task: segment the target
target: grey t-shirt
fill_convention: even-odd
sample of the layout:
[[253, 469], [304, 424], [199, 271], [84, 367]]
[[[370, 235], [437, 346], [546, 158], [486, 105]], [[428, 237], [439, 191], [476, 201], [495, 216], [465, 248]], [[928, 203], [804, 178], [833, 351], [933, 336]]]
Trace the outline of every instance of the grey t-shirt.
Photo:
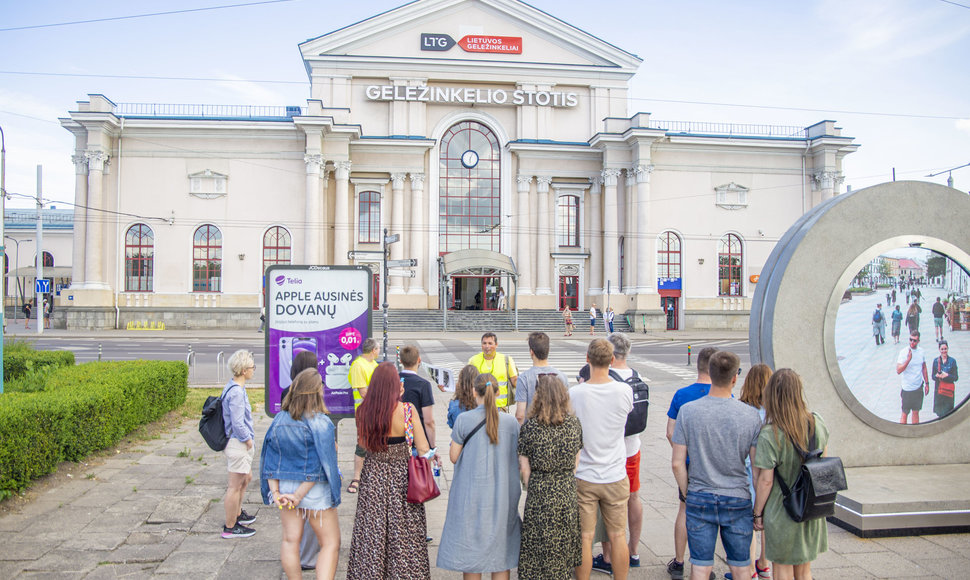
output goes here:
[[690, 462], [688, 492], [700, 492], [726, 496], [750, 499], [749, 480], [745, 465], [745, 458], [749, 456], [751, 448], [756, 446], [762, 423], [759, 413], [755, 408], [735, 399], [706, 396], [684, 405], [680, 410], [673, 434], [673, 443], [687, 445]]
[[545, 366], [539, 367], [533, 366], [519, 374], [516, 385], [516, 390], [515, 394], [516, 402], [523, 402], [527, 404], [527, 412], [535, 396], [535, 391], [539, 374], [556, 373], [565, 386], [568, 390], [569, 386], [568, 378], [563, 373], [551, 366]]

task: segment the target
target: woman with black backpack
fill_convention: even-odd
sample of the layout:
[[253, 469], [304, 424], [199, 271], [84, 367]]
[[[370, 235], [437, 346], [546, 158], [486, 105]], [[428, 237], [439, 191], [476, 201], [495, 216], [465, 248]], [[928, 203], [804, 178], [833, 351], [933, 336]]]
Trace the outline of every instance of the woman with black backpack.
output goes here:
[[774, 564], [774, 576], [776, 580], [811, 579], [811, 562], [828, 549], [826, 518], [816, 518], [798, 523], [791, 519], [783, 504], [783, 494], [774, 470], [787, 482], [794, 482], [802, 465], [802, 457], [794, 445], [809, 451], [813, 438], [817, 449], [825, 450], [829, 439], [829, 433], [820, 416], [809, 411], [805, 402], [802, 380], [793, 369], [780, 369], [772, 375], [764, 391], [765, 424], [758, 438], [755, 467], [761, 470], [757, 480], [754, 510], [754, 530], [765, 530], [765, 557]]

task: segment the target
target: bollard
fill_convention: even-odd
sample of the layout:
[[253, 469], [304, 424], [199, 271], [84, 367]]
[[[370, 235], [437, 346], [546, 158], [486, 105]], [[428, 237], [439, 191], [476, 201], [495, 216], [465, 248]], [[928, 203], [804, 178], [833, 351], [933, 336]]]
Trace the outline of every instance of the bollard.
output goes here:
[[98, 361], [100, 362], [102, 359], [102, 351], [103, 353], [102, 343], [99, 343], [98, 352]]
[[687, 366], [691, 366], [691, 346], [689, 343], [687, 346]]

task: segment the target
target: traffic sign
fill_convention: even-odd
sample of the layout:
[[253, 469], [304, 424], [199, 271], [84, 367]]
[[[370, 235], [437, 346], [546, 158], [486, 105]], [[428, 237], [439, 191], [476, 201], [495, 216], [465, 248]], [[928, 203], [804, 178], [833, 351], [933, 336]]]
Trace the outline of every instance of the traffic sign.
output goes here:
[[374, 259], [377, 257], [382, 256], [384, 252], [380, 251], [364, 251], [358, 250], [356, 251], [348, 251], [347, 256], [348, 260], [367, 259]]
[[44, 293], [46, 294], [51, 292], [51, 280], [39, 278], [35, 280], [35, 293]]
[[416, 273], [412, 270], [388, 270], [388, 277], [399, 277], [414, 278]]
[[402, 268], [417, 267], [417, 259], [409, 259], [391, 260], [387, 261], [387, 266], [390, 268]]

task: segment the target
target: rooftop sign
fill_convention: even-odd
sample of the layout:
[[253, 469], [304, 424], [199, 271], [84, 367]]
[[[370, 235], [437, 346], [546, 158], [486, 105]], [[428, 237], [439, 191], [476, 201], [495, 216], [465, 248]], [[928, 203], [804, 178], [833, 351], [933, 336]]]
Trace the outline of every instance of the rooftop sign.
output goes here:
[[420, 47], [421, 51], [447, 51], [457, 44], [466, 52], [512, 54], [522, 54], [522, 37], [479, 35], [467, 35], [456, 42], [449, 34], [443, 34], [421, 33]]

